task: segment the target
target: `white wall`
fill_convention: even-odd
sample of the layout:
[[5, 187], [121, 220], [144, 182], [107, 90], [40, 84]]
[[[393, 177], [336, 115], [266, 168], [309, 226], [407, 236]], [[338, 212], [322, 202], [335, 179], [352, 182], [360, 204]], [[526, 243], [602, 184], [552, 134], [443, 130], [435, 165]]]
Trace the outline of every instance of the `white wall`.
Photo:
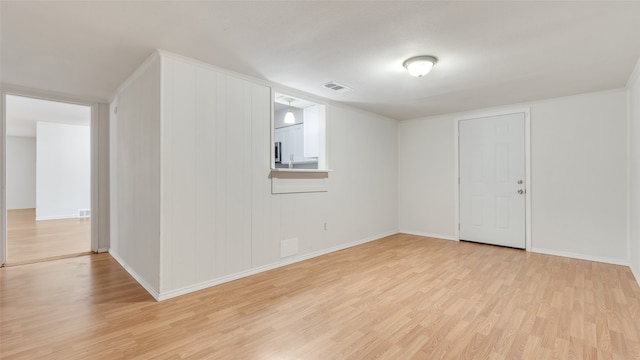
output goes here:
[[455, 135], [455, 123], [452, 116], [442, 116], [423, 119], [412, 120], [400, 122], [398, 133], [399, 152], [398, 156], [399, 176], [399, 227], [402, 232], [447, 239], [454, 239], [457, 225], [455, 219], [456, 176], [454, 139]]
[[160, 61], [157, 56], [149, 59], [132, 78], [133, 80], [123, 85], [117, 96], [117, 114], [112, 103], [110, 143], [111, 179], [111, 244], [110, 253], [153, 295], [157, 297], [160, 285], [160, 94]]
[[532, 162], [532, 249], [544, 252], [551, 252], [612, 262], [627, 263], [627, 165], [628, 161], [626, 93], [621, 90], [558, 99], [533, 105], [531, 110]]
[[82, 126], [43, 122], [37, 122], [36, 193], [36, 219], [41, 220], [77, 217], [79, 209], [90, 209], [91, 160], [90, 137], [90, 126]]
[[326, 236], [329, 244], [335, 246], [360, 239], [372, 239], [382, 234], [396, 233], [398, 228], [397, 218], [398, 208], [398, 165], [397, 121], [349, 108], [329, 105], [327, 109], [327, 128], [329, 168], [334, 170], [329, 176], [329, 190], [327, 194], [330, 233]]
[[[118, 139], [111, 139], [119, 158], [112, 160], [117, 170], [117, 184], [112, 185], [112, 197], [117, 192], [117, 219], [112, 225], [113, 247], [125, 264], [142, 262], [140, 258], [122, 256], [124, 248], [139, 240], [125, 234], [131, 232], [126, 225], [133, 213], [142, 209], [141, 204], [129, 203], [126, 194], [136, 187], [158, 189], [159, 184], [139, 176], [125, 176], [124, 148], [131, 142], [140, 143], [156, 142], [150, 137], [161, 136], [160, 161], [161, 194], [156, 197], [160, 204], [161, 220], [137, 218], [137, 226], [149, 229], [150, 233], [136, 236], [155, 243], [144, 245], [154, 248], [140, 257], [161, 261], [159, 265], [160, 287], [151, 286], [157, 298], [162, 299], [225, 281], [397, 232], [397, 121], [344, 107], [329, 105], [327, 111], [330, 174], [328, 192], [288, 194], [272, 194], [270, 175], [271, 133], [269, 116], [271, 99], [269, 86], [202, 64], [178, 57], [164, 56], [162, 60], [162, 104], [144, 102], [150, 118], [163, 119], [160, 135], [155, 124], [143, 124], [141, 118], [129, 118], [127, 126], [147, 131], [143, 134], [133, 129], [124, 130], [123, 113], [140, 107], [140, 101], [123, 104], [123, 92], [118, 95], [117, 135]], [[281, 240], [297, 238], [299, 242], [298, 254], [280, 259]], [[161, 86], [144, 77], [131, 84], [146, 83], [136, 93], [155, 93]], [[141, 158], [156, 164], [158, 157], [155, 151], [137, 152]], [[151, 114], [150, 106], [162, 107], [162, 115]], [[155, 203], [151, 210], [156, 211], [154, 193], [148, 193], [149, 200]], [[160, 255], [157, 249], [157, 232], [160, 237]], [[145, 74], [156, 74], [155, 66]]]
[[629, 236], [630, 240], [629, 263], [636, 279], [640, 284], [640, 220], [640, 185], [640, 65], [638, 65], [629, 81], [628, 86], [629, 122], [630, 154], [630, 182], [629, 187], [630, 191], [629, 202], [629, 228], [630, 232]]
[[[627, 197], [627, 124], [625, 91], [623, 89], [516, 105], [520, 108], [531, 106], [531, 172], [532, 182], [529, 187], [532, 201], [531, 227], [533, 251], [618, 263], [627, 263], [626, 209]], [[399, 148], [400, 158], [399, 181], [400, 231], [439, 236], [445, 238], [455, 238], [457, 225], [455, 211], [457, 170], [455, 166], [455, 119], [472, 117], [474, 112], [400, 122], [399, 128]]]
[[7, 194], [7, 209], [32, 209], [36, 207], [36, 138], [9, 136], [6, 138], [7, 184], [6, 192]]

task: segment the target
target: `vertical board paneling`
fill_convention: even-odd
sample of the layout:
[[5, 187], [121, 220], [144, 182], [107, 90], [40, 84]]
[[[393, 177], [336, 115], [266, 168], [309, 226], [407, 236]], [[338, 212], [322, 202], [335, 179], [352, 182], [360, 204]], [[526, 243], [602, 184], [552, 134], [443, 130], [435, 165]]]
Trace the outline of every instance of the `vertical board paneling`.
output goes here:
[[231, 274], [251, 268], [251, 223], [250, 204], [251, 189], [247, 184], [250, 180], [250, 168], [251, 134], [246, 130], [251, 126], [246, 124], [248, 110], [246, 106], [247, 100], [247, 82], [227, 75], [226, 79], [226, 102], [227, 106], [225, 119], [227, 128], [228, 153], [225, 170], [227, 191], [226, 206], [227, 225], [226, 238], [227, 261], [226, 274]]
[[[307, 224], [303, 223], [304, 231], [306, 232], [309, 239], [309, 252], [319, 251], [328, 247], [328, 241], [327, 230], [325, 230], [325, 225], [328, 221], [328, 204], [327, 197], [322, 193], [312, 193], [307, 195], [311, 197], [307, 203], [303, 204], [300, 210], [304, 212], [311, 210], [306, 220]], [[307, 206], [309, 203], [314, 205], [311, 207]]]
[[326, 204], [327, 198], [326, 193], [322, 192], [316, 193], [301, 193], [281, 195], [273, 195], [280, 198], [282, 206], [279, 213], [282, 218], [281, 222], [282, 236], [280, 240], [284, 240], [292, 238], [298, 238], [299, 242], [299, 254], [306, 254], [323, 249], [328, 248], [327, 233], [324, 229], [324, 223], [327, 222], [328, 212]]
[[[155, 276], [161, 298], [210, 284], [225, 278], [280, 263], [280, 241], [292, 238], [298, 238], [298, 257], [393, 232], [396, 227], [397, 172], [394, 167], [383, 172], [376, 170], [380, 161], [393, 165], [396, 122], [387, 119], [328, 106], [331, 153], [349, 155], [335, 158], [336, 172], [330, 174], [329, 193], [271, 194], [270, 166], [271, 142], [271, 103], [270, 88], [179, 57], [161, 55], [163, 67], [157, 71], [156, 85], [162, 94], [162, 102], [156, 101], [157, 114], [145, 114], [137, 102], [153, 104], [153, 92], [146, 88], [135, 89], [138, 98], [118, 95], [126, 118], [145, 118], [141, 124], [123, 124], [125, 120], [118, 118], [117, 182], [113, 189], [117, 191], [117, 236], [126, 238], [113, 246], [127, 253], [127, 262], [144, 261], [150, 269], [157, 263]], [[130, 241], [131, 233], [144, 240]], [[146, 199], [155, 188], [156, 199]], [[139, 206], [140, 197], [149, 203]], [[154, 205], [158, 213], [154, 219]], [[133, 254], [143, 260], [132, 259]]]
[[265, 243], [264, 246], [268, 248], [268, 250], [265, 254], [269, 256], [270, 264], [279, 261], [280, 257], [280, 242], [283, 238], [282, 213], [281, 209], [283, 205], [282, 202], [283, 196], [271, 195], [271, 191], [269, 187], [269, 205], [266, 206], [270, 211], [270, 215], [269, 220], [271, 229], [268, 238], [264, 239]]
[[116, 199], [118, 209], [115, 223], [118, 227], [115, 247], [117, 256], [149, 286], [156, 292], [160, 292], [160, 125], [160, 59], [156, 58], [148, 64], [146, 69], [118, 95], [117, 151], [116, 174], [117, 178]]
[[173, 164], [172, 178], [173, 186], [171, 197], [173, 202], [171, 218], [165, 220], [173, 223], [173, 237], [168, 240], [172, 243], [171, 254], [173, 262], [173, 272], [167, 275], [172, 278], [171, 288], [183, 287], [193, 283], [195, 276], [195, 230], [196, 226], [195, 207], [195, 184], [196, 180], [195, 171], [195, 131], [196, 113], [195, 109], [196, 89], [196, 67], [176, 60], [174, 67], [173, 92], [173, 112], [171, 116], [173, 125], [171, 133], [166, 135], [173, 138], [173, 147], [171, 157], [165, 161]]
[[629, 153], [630, 159], [629, 178], [629, 208], [628, 212], [629, 232], [629, 259], [630, 265], [637, 282], [640, 283], [640, 221], [635, 220], [640, 218], [640, 66], [637, 66], [628, 83], [628, 91], [629, 129]]
[[[216, 149], [215, 156], [216, 161], [214, 167], [215, 175], [217, 180], [215, 184], [215, 211], [213, 219], [215, 223], [215, 273], [218, 278], [228, 274], [227, 267], [227, 213], [226, 209], [227, 197], [227, 182], [226, 175], [228, 171], [228, 158], [233, 152], [228, 150], [227, 136], [227, 127], [226, 114], [227, 110], [226, 97], [226, 75], [222, 74], [217, 74], [216, 89], [217, 97], [214, 101], [216, 102], [215, 135], [215, 144]], [[229, 142], [230, 146], [234, 142]]]
[[251, 178], [252, 174], [251, 163], [252, 165], [252, 153], [253, 149], [252, 138], [252, 117], [254, 113], [254, 109], [252, 105], [252, 88], [253, 84], [244, 80], [236, 79], [242, 83], [242, 105], [243, 110], [242, 129], [242, 140], [241, 144], [242, 154], [242, 172], [241, 176], [242, 182], [242, 196], [241, 200], [242, 214], [242, 237], [240, 249], [240, 256], [242, 259], [242, 266], [234, 272], [252, 269], [252, 201], [251, 203], [252, 195], [251, 190], [252, 182]]
[[251, 161], [251, 210], [252, 232], [251, 236], [252, 268], [276, 262], [279, 257], [279, 245], [271, 240], [273, 211], [271, 211], [270, 198], [271, 198], [269, 181], [271, 145], [270, 137], [271, 129], [270, 113], [271, 113], [270, 89], [266, 87], [252, 84], [251, 89], [251, 107], [252, 111], [251, 122], [251, 142], [252, 146]]
[[196, 91], [195, 142], [195, 188], [195, 212], [194, 216], [196, 221], [195, 236], [195, 260], [196, 272], [195, 283], [200, 283], [216, 277], [215, 256], [215, 232], [216, 228], [215, 209], [217, 202], [215, 197], [217, 184], [216, 171], [217, 165], [216, 144], [217, 86], [217, 74], [210, 70], [197, 68]]
[[162, 78], [162, 96], [161, 161], [161, 232], [161, 267], [160, 271], [161, 277], [161, 292], [171, 288], [174, 271], [173, 265], [172, 242], [174, 231], [172, 219], [174, 206], [172, 194], [173, 192], [173, 163], [172, 159], [174, 146], [172, 133], [174, 124], [173, 118], [174, 110], [174, 81], [175, 75], [174, 68], [175, 60], [163, 57], [161, 74]]
[[224, 205], [226, 212], [226, 232], [223, 239], [226, 243], [226, 254], [227, 262], [223, 273], [226, 275], [242, 269], [242, 259], [241, 248], [243, 220], [242, 216], [243, 212], [241, 199], [242, 195], [242, 151], [239, 147], [243, 144], [242, 137], [242, 84], [225, 76], [226, 91], [225, 95], [227, 106], [225, 116], [222, 121], [226, 121], [227, 147], [228, 151], [224, 167], [225, 171], [224, 175], [226, 183], [226, 201]]

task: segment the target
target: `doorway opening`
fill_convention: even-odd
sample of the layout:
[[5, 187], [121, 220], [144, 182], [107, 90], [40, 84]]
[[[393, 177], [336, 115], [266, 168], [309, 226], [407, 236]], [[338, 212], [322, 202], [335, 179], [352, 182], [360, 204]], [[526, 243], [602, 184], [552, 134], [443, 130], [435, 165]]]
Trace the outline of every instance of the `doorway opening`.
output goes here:
[[91, 106], [49, 100], [19, 95], [5, 94], [6, 143], [6, 262], [9, 265], [91, 252]]

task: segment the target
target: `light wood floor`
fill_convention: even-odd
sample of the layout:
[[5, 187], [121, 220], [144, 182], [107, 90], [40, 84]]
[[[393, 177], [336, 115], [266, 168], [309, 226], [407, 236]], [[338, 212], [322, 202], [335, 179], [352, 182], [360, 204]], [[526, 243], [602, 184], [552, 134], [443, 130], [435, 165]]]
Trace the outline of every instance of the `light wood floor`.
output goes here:
[[24, 209], [22, 210], [8, 210], [7, 215], [7, 263], [12, 264], [87, 252], [91, 251], [91, 223], [89, 218], [79, 218], [35, 221], [35, 209]]
[[405, 235], [397, 235], [162, 302], [155, 302], [107, 253], [0, 269], [0, 350], [2, 359], [435, 359], [640, 359], [640, 289], [627, 267], [529, 253], [519, 250]]

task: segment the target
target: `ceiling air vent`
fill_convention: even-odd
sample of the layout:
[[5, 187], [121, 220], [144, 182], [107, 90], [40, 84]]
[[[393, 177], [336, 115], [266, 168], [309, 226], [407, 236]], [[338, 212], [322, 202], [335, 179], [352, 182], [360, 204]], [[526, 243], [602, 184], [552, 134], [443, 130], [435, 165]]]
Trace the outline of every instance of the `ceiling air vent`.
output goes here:
[[338, 92], [347, 92], [352, 90], [352, 89], [343, 84], [333, 81], [332, 81], [322, 85], [322, 86], [328, 89]]

